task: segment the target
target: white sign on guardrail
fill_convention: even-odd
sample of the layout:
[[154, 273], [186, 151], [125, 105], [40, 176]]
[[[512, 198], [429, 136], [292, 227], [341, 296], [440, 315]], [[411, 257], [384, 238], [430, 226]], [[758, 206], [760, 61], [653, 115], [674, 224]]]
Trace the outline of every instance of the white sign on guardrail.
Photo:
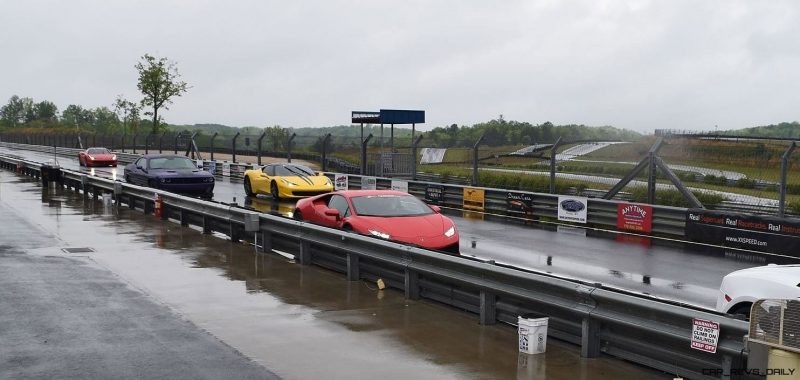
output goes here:
[[694, 318], [693, 321], [691, 345], [691, 348], [711, 353], [716, 353], [720, 329], [719, 323], [708, 320]]
[[225, 176], [230, 176], [230, 163], [226, 163], [228, 162], [222, 164], [222, 175]]
[[563, 221], [582, 223], [587, 223], [587, 211], [588, 199], [584, 197], [560, 196], [558, 198], [558, 220]]
[[334, 177], [334, 189], [338, 191], [339, 190], [347, 190], [348, 188], [348, 175], [344, 174], [335, 174]]
[[396, 180], [392, 180], [391, 183], [391, 189], [397, 191], [408, 192], [408, 182], [406, 181]]
[[361, 189], [366, 190], [375, 190], [377, 185], [377, 182], [376, 177], [362, 177], [361, 180]]

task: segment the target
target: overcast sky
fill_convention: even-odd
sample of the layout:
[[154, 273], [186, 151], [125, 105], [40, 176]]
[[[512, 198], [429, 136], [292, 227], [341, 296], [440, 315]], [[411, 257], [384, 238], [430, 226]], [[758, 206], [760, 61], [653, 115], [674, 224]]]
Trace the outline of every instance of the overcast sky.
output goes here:
[[55, 102], [61, 111], [70, 103], [87, 107], [110, 106], [118, 93], [138, 101], [136, 62], [146, 53], [174, 60], [191, 89], [162, 114], [167, 122], [176, 124], [217, 123], [235, 126], [311, 127], [349, 124], [350, 110], [425, 109], [427, 121], [423, 129], [452, 124], [469, 125], [502, 116], [507, 120], [617, 126], [648, 133], [657, 128], [706, 130], [740, 128], [800, 119], [800, 1], [666, 1], [332, 1], [168, 1], [75, 1], [1, 0], [0, 11], [0, 105], [13, 95]]

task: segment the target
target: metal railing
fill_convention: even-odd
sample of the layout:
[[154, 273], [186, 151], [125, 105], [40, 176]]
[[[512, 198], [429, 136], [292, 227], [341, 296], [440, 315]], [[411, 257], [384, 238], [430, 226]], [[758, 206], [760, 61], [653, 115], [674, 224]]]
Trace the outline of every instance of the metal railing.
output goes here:
[[[206, 201], [62, 169], [62, 185], [96, 199], [103, 193], [113, 194], [116, 206], [142, 210], [146, 215], [154, 211], [155, 194], [163, 200], [162, 219], [175, 221], [184, 226], [199, 225], [205, 233], [218, 232], [227, 235], [234, 241], [249, 240], [262, 252], [270, 252], [273, 248], [293, 253], [302, 265], [316, 265], [345, 274], [350, 281], [383, 279], [387, 286], [404, 292], [408, 299], [427, 299], [449, 305], [478, 315], [481, 324], [501, 322], [515, 324], [519, 315], [534, 313], [550, 317], [548, 334], [553, 337], [580, 345], [583, 357], [594, 357], [603, 353], [690, 378], [707, 378], [708, 369], [729, 373], [733, 360], [738, 360], [744, 351], [743, 338], [748, 330], [747, 322], [729, 318], [719, 313], [571, 279], [499, 265], [493, 262], [452, 256], [272, 215], [255, 212], [234, 206]], [[694, 318], [716, 321], [721, 326], [717, 351], [713, 354], [690, 348]], [[36, 176], [42, 164], [0, 155], [0, 167], [9, 169], [26, 168], [25, 174]]]

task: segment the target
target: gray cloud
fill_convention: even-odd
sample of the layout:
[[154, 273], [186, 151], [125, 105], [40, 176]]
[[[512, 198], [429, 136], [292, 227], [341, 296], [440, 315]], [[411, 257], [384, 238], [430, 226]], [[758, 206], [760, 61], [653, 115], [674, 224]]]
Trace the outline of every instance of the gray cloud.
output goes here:
[[231, 125], [323, 126], [349, 123], [349, 111], [388, 108], [426, 109], [427, 127], [482, 122], [500, 115], [519, 121], [609, 125], [649, 132], [655, 128], [726, 129], [797, 120], [800, 101], [795, 89], [800, 80], [800, 3], [793, 1], [515, 1], [493, 2], [463, 1], [409, 1], [405, 2], [337, 1], [280, 2], [276, 1], [71, 1], [34, 1], [0, 3], [0, 49], [5, 53], [0, 63], [0, 102], [15, 94], [54, 101], [62, 109], [73, 103], [89, 107], [110, 106], [117, 93], [137, 99], [135, 63], [144, 52], [173, 59], [192, 89], [164, 114], [170, 123], [216, 122]]

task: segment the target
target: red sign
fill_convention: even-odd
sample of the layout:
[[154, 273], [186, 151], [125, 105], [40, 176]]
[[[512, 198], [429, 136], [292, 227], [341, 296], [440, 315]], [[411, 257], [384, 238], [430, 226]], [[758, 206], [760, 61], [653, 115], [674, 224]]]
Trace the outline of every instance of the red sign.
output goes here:
[[647, 233], [652, 232], [652, 207], [648, 205], [644, 205], [625, 203], [620, 203], [618, 206], [617, 228], [621, 229]]
[[709, 320], [699, 319], [693, 319], [693, 323], [691, 344], [691, 348], [711, 353], [715, 353], [717, 349], [720, 327], [718, 323]]

